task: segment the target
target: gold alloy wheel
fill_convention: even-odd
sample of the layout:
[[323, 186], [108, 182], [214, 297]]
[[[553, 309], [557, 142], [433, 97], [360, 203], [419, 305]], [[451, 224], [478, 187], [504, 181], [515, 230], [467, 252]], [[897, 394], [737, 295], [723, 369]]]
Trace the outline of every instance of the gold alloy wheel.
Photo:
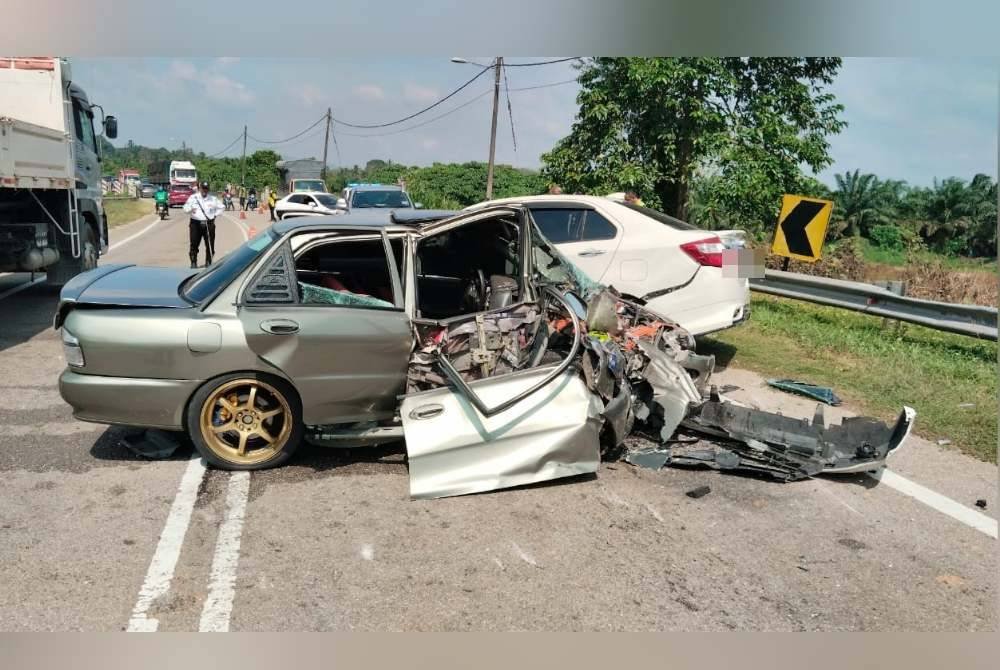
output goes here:
[[292, 413], [287, 401], [281, 393], [269, 384], [259, 380], [246, 378], [229, 381], [215, 389], [204, 403], [200, 413], [200, 429], [207, 446], [220, 458], [228, 462], [240, 465], [258, 464], [274, 458], [284, 448], [292, 431]]

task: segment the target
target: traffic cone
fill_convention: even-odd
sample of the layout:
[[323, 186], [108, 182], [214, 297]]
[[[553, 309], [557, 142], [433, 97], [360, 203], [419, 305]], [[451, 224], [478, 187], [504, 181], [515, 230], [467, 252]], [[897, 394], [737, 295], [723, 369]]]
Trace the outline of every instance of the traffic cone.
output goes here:
[[252, 238], [256, 236], [257, 232], [255, 226], [251, 225], [250, 226], [248, 232], [249, 239], [250, 238]]
[[239, 218], [242, 220], [245, 220], [246, 218], [246, 214], [245, 210], [242, 210], [241, 209]]

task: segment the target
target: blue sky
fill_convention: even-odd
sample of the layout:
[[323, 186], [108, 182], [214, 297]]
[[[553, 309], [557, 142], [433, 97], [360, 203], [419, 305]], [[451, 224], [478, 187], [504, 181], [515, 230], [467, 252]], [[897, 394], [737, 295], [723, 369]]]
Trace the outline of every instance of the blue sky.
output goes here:
[[[445, 56], [438, 58], [379, 59], [139, 58], [73, 59], [74, 78], [87, 89], [92, 99], [119, 118], [119, 146], [130, 139], [144, 145], [179, 147], [182, 141], [206, 154], [221, 151], [240, 135], [245, 122], [251, 136], [263, 140], [286, 139], [312, 124], [331, 106], [335, 117], [351, 123], [374, 124], [399, 118], [421, 109], [476, 74], [476, 66], [455, 64]], [[831, 140], [834, 165], [818, 176], [830, 184], [834, 173], [857, 169], [926, 186], [936, 177], [958, 176], [967, 179], [977, 172], [997, 175], [998, 64], [978, 61], [860, 58], [847, 59], [832, 89], [844, 106], [848, 128]], [[403, 125], [376, 131], [335, 127], [339, 154], [330, 146], [330, 164], [354, 165], [377, 157], [410, 164], [487, 159], [492, 81], [489, 73], [436, 109]], [[576, 83], [545, 86], [575, 78], [569, 63], [544, 66], [509, 68], [510, 99], [517, 145], [515, 151], [506, 102], [502, 97], [497, 144], [497, 162], [537, 168], [540, 155], [569, 131], [576, 111]], [[322, 125], [291, 143], [271, 145], [250, 141], [247, 149], [274, 148], [287, 158], [322, 156]], [[506, 59], [512, 63], [549, 59], [526, 57]], [[223, 155], [240, 155], [239, 141]], [[485, 63], [490, 59], [454, 54]]]

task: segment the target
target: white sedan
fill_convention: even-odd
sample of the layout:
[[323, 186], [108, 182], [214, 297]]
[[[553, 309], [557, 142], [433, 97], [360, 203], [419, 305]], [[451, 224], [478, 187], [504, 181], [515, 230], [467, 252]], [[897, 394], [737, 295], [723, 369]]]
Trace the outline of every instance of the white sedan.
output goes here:
[[305, 216], [321, 216], [344, 213], [343, 209], [338, 207], [336, 196], [320, 192], [296, 192], [288, 195], [277, 201], [275, 205], [275, 218], [281, 219]]
[[528, 207], [543, 234], [591, 279], [614, 288], [622, 294], [645, 303], [650, 309], [674, 320], [695, 336], [731, 327], [749, 318], [749, 280], [723, 275], [722, 252], [727, 248], [743, 246], [742, 231], [727, 231], [722, 235], [701, 229], [652, 209], [597, 196], [571, 195], [545, 195], [495, 200], [470, 206], [471, 210], [498, 203], [520, 203]]

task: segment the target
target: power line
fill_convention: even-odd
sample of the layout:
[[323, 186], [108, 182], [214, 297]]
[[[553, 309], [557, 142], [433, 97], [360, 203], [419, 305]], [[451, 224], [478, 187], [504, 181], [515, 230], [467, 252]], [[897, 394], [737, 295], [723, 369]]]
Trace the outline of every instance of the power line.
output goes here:
[[510, 92], [509, 81], [507, 75], [506, 67], [504, 67], [503, 71], [506, 101], [508, 110], [508, 114], [512, 135], [513, 146], [515, 154], [517, 153], [516, 135], [515, 131], [509, 92]]
[[456, 89], [444, 97], [415, 113], [400, 119], [386, 123], [376, 124], [353, 124], [334, 118], [334, 122], [347, 127], [362, 129], [371, 129], [382, 128], [398, 124], [404, 122], [422, 114], [438, 106], [463, 90], [488, 71], [485, 67], [476, 75]]
[[213, 158], [218, 156], [224, 153], [230, 149], [234, 145], [242, 139], [243, 139], [243, 133], [240, 133], [235, 140], [228, 145], [222, 150], [213, 154], [207, 155], [206, 158]]
[[280, 140], [263, 140], [248, 134], [249, 138], [261, 144], [282, 144], [288, 142], [297, 138], [311, 130], [321, 123], [326, 120], [326, 113], [310, 126], [304, 130], [288, 138]]
[[579, 82], [577, 78], [539, 85], [523, 87], [510, 88], [509, 91], [522, 91], [539, 89]]
[[492, 93], [492, 90], [487, 90], [482, 92], [478, 95], [462, 104], [450, 110], [432, 118], [417, 124], [401, 129], [386, 132], [376, 133], [346, 133], [342, 132], [340, 136], [361, 137], [378, 137], [392, 135], [401, 133], [416, 129], [434, 122], [452, 114], [468, 106], [487, 95]]
[[559, 63], [573, 60], [577, 60], [581, 57], [568, 57], [570, 58], [565, 58], [543, 61], [524, 63], [509, 63], [505, 62], [504, 66], [513, 67], [517, 67], [538, 66]]

